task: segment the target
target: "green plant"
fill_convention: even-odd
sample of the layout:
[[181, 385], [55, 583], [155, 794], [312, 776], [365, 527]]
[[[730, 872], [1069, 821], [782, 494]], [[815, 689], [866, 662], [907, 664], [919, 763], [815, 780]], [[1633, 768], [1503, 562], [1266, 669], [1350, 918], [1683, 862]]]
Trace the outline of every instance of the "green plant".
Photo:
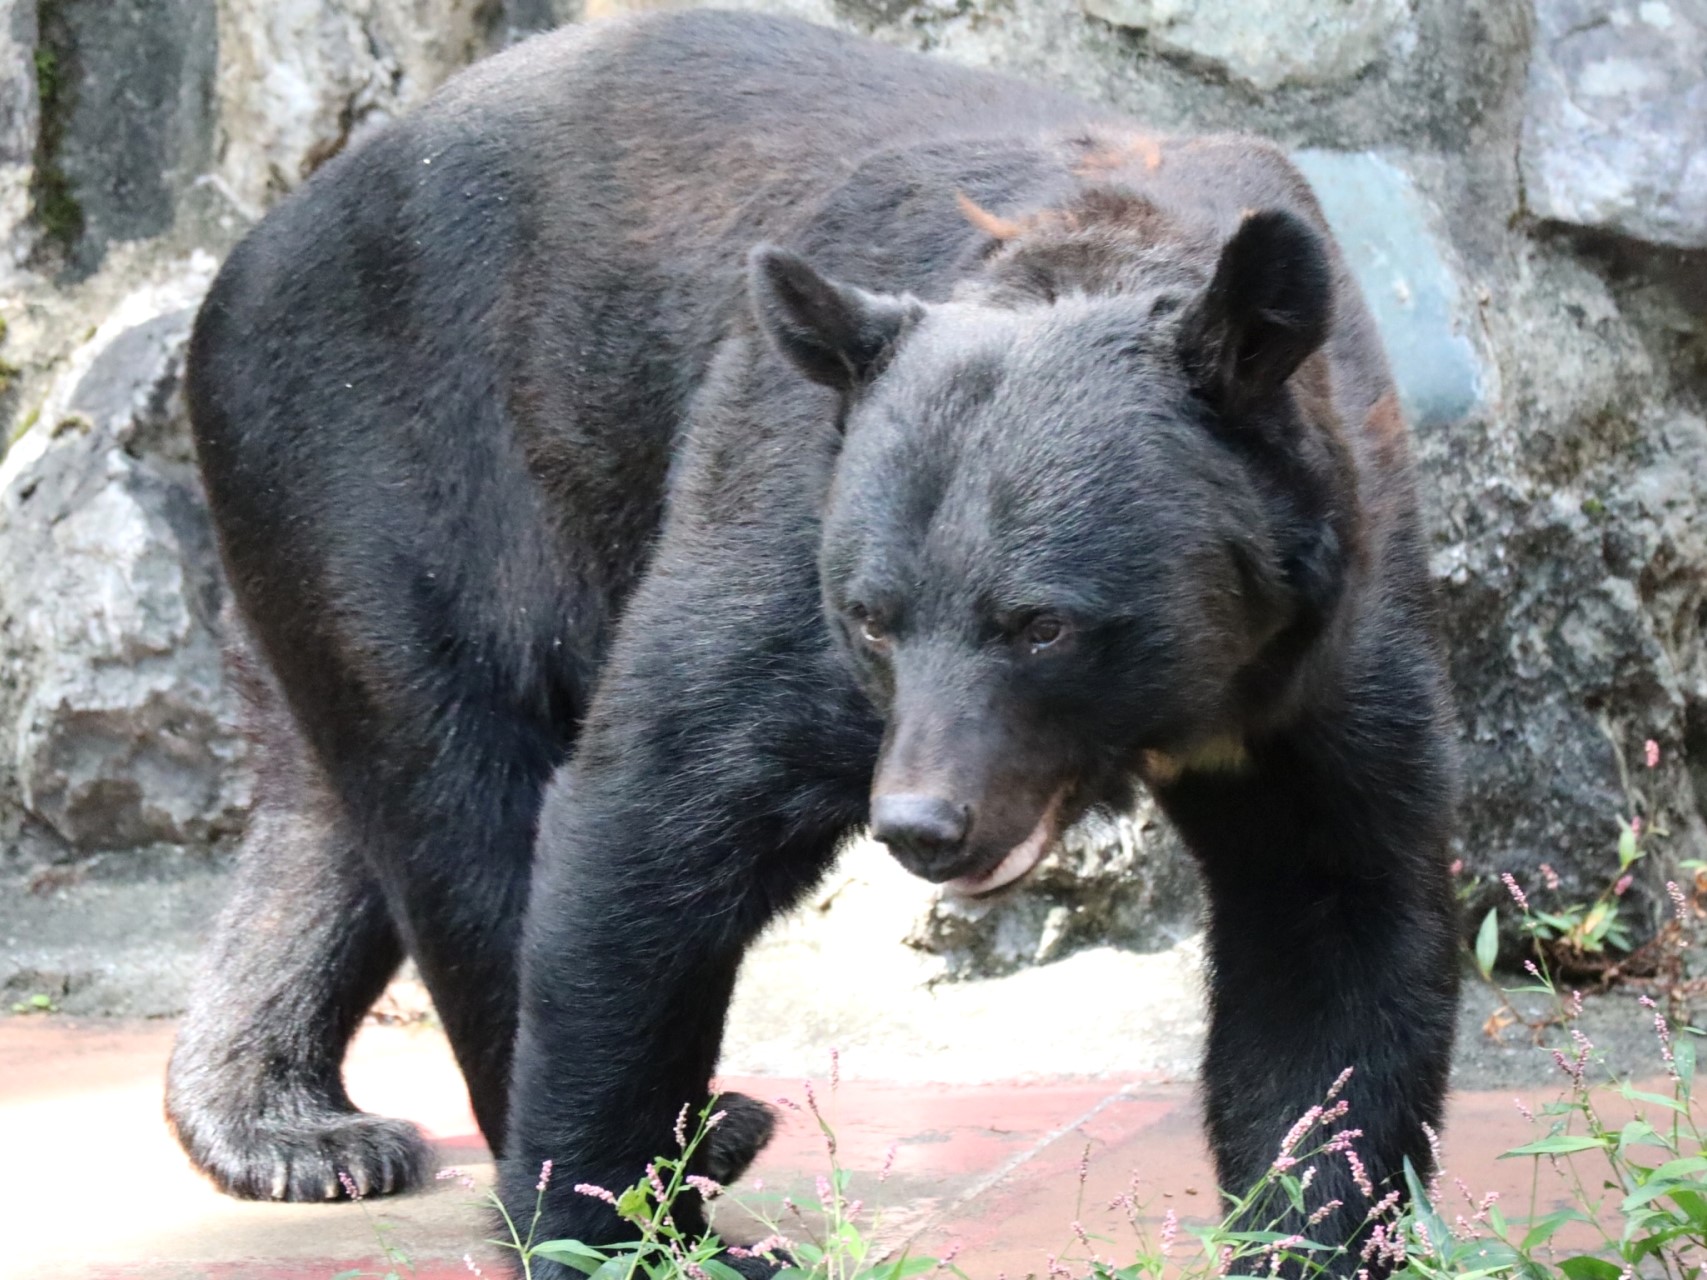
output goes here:
[[49, 1013], [58, 1012], [58, 1007], [50, 994], [43, 993], [37, 993], [30, 996], [24, 1001], [15, 1002], [12, 1007], [14, 1014]]
[[331, 1280], [403, 1280], [403, 1275], [414, 1275], [414, 1270], [408, 1254], [390, 1239], [394, 1230], [392, 1225], [374, 1217], [368, 1210], [362, 1192], [348, 1173], [339, 1170], [338, 1177], [349, 1199], [360, 1207], [381, 1248], [382, 1254], [389, 1266], [385, 1272], [373, 1272], [355, 1269], [338, 1272]]
[[[726, 1252], [739, 1257], [762, 1257], [780, 1265], [777, 1280], [901, 1280], [949, 1267], [949, 1260], [875, 1257], [869, 1237], [858, 1225], [862, 1204], [847, 1197], [849, 1174], [839, 1165], [834, 1131], [820, 1110], [812, 1086], [806, 1082], [807, 1108], [824, 1137], [831, 1172], [817, 1183], [823, 1218], [822, 1230], [815, 1228], [789, 1199], [782, 1203], [798, 1225], [787, 1229], [763, 1212], [748, 1208], [770, 1233], [752, 1247], [727, 1246], [713, 1231], [692, 1237], [675, 1222], [674, 1208], [685, 1194], [714, 1200], [724, 1189], [709, 1179], [689, 1171], [696, 1151], [724, 1117], [714, 1096], [700, 1112], [692, 1134], [687, 1132], [688, 1106], [684, 1106], [676, 1124], [677, 1156], [656, 1158], [637, 1182], [620, 1192], [588, 1184], [577, 1185], [575, 1191], [607, 1202], [637, 1233], [634, 1241], [599, 1248], [574, 1240], [535, 1240], [541, 1205], [552, 1175], [550, 1160], [541, 1168], [534, 1215], [524, 1231], [494, 1194], [487, 1194], [508, 1229], [509, 1239], [489, 1242], [517, 1253], [523, 1276], [531, 1278], [535, 1260], [557, 1262], [597, 1280], [740, 1280], [742, 1275], [722, 1258]], [[445, 1170], [439, 1177], [462, 1177], [458, 1170]], [[471, 1259], [464, 1259], [472, 1272], [481, 1274]], [[784, 1098], [783, 1105], [802, 1110]], [[832, 1067], [833, 1089], [838, 1072]]]

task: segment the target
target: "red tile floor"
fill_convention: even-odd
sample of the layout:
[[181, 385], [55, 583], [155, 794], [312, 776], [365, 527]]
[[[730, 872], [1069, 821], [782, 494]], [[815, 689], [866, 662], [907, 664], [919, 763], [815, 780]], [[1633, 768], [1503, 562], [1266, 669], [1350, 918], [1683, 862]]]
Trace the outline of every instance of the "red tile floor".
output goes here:
[[[378, 1267], [377, 1221], [425, 1280], [467, 1276], [461, 1257], [469, 1251], [494, 1275], [496, 1254], [481, 1245], [485, 1221], [469, 1193], [450, 1180], [408, 1197], [355, 1204], [278, 1205], [241, 1203], [217, 1195], [185, 1162], [160, 1119], [160, 1080], [172, 1033], [170, 1023], [74, 1022], [58, 1017], [14, 1017], [0, 1026], [0, 1276], [49, 1280], [327, 1280], [342, 1269]], [[1190, 1083], [1158, 1080], [1061, 1079], [977, 1086], [904, 1086], [845, 1080], [833, 1105], [844, 1166], [854, 1171], [851, 1193], [882, 1212], [881, 1238], [934, 1256], [958, 1243], [958, 1262], [974, 1280], [1042, 1272], [1046, 1257], [1068, 1245], [1076, 1211], [1092, 1233], [1117, 1234], [1107, 1201], [1136, 1178], [1154, 1220], [1171, 1206], [1187, 1221], [1214, 1215], [1213, 1187]], [[359, 1038], [347, 1070], [352, 1096], [369, 1109], [415, 1119], [437, 1142], [443, 1159], [488, 1182], [491, 1168], [442, 1037], [427, 1027], [369, 1026]], [[1506, 1092], [1456, 1096], [1447, 1132], [1447, 1164], [1471, 1172], [1476, 1191], [1501, 1190], [1508, 1204], [1528, 1204], [1530, 1163], [1495, 1158], [1532, 1135]], [[810, 1202], [814, 1177], [827, 1168], [817, 1128], [793, 1115], [754, 1171], [771, 1203], [787, 1192]], [[799, 1080], [727, 1080], [760, 1098], [801, 1097]], [[1077, 1166], [1088, 1142], [1091, 1169], [1080, 1212]], [[891, 1144], [898, 1148], [892, 1175], [879, 1186], [875, 1177]]]

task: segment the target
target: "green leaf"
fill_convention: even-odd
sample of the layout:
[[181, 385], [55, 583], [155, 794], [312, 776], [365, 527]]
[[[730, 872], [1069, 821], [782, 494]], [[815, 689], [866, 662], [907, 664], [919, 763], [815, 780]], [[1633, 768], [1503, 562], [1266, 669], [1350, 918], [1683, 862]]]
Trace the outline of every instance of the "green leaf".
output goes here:
[[1475, 958], [1481, 976], [1486, 980], [1491, 979], [1493, 967], [1498, 957], [1498, 927], [1497, 910], [1489, 909], [1479, 928], [1475, 944]]
[[591, 1275], [591, 1280], [624, 1280], [629, 1273], [631, 1266], [631, 1259], [620, 1255], [609, 1259], [599, 1266]]
[[1687, 1175], [1707, 1172], [1707, 1157], [1687, 1157], [1667, 1162], [1654, 1169], [1648, 1176], [1652, 1179], [1665, 1179], [1670, 1180], [1683, 1179]]
[[1648, 1122], [1641, 1120], [1632, 1120], [1625, 1125], [1620, 1132], [1617, 1142], [1616, 1149], [1619, 1156], [1626, 1159], [1630, 1148], [1638, 1146], [1648, 1146], [1670, 1151], [1670, 1144]]
[[913, 1277], [935, 1270], [937, 1266], [936, 1260], [924, 1257], [914, 1258], [904, 1254], [891, 1264], [881, 1270], [882, 1280], [909, 1280]]
[[1637, 835], [1632, 827], [1626, 823], [1622, 825], [1618, 845], [1618, 853], [1621, 872], [1628, 870], [1629, 866], [1641, 856]]
[[1552, 1155], [1573, 1153], [1603, 1148], [1605, 1144], [1602, 1140], [1591, 1137], [1571, 1135], [1557, 1135], [1506, 1151], [1500, 1158], [1509, 1158], [1530, 1155]]
[[1531, 1251], [1547, 1241], [1565, 1224], [1575, 1221], [1592, 1221], [1579, 1211], [1572, 1209], [1567, 1209], [1548, 1214], [1532, 1223], [1522, 1242], [1522, 1250], [1526, 1252]]
[[587, 1275], [592, 1275], [611, 1258], [607, 1253], [573, 1240], [552, 1240], [534, 1245], [529, 1251], [530, 1257], [539, 1257], [571, 1267]]
[[1622, 1273], [1622, 1269], [1611, 1261], [1586, 1255], [1580, 1255], [1558, 1261], [1557, 1268], [1571, 1280], [1617, 1280]]
[[1428, 1198], [1427, 1189], [1417, 1172], [1410, 1158], [1406, 1156], [1403, 1163], [1403, 1174], [1412, 1204], [1411, 1212], [1427, 1232], [1437, 1251], [1454, 1238]]
[[340, 1272], [334, 1275], [330, 1280], [358, 1280], [368, 1274], [358, 1269], [353, 1269]]
[[1635, 1089], [1627, 1083], [1620, 1087], [1620, 1093], [1626, 1100], [1646, 1103], [1667, 1108], [1682, 1114], [1688, 1114], [1688, 1108], [1676, 1099]]
[[615, 1208], [620, 1216], [630, 1221], [640, 1221], [648, 1216], [650, 1196], [648, 1189], [641, 1185], [636, 1185], [628, 1188], [619, 1195]]
[[1688, 1097], [1692, 1084], [1696, 1063], [1696, 1051], [1692, 1040], [1679, 1038], [1674, 1045], [1674, 1059], [1682, 1096]]
[[744, 1280], [740, 1273], [731, 1266], [719, 1259], [710, 1258], [702, 1260], [697, 1264], [714, 1280]]

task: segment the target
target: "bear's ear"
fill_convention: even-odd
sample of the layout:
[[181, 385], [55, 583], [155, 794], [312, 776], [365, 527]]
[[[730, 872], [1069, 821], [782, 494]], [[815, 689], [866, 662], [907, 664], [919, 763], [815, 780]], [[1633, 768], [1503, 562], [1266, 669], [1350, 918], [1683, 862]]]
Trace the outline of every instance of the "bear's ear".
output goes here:
[[1202, 391], [1223, 409], [1234, 414], [1272, 394], [1326, 338], [1332, 317], [1332, 271], [1321, 237], [1295, 215], [1278, 209], [1248, 214], [1224, 248], [1211, 283], [1182, 319], [1181, 356]]
[[875, 376], [903, 331], [923, 310], [913, 299], [876, 294], [825, 278], [800, 257], [773, 246], [761, 245], [749, 257], [749, 290], [758, 322], [781, 352], [809, 379], [844, 393], [855, 391]]

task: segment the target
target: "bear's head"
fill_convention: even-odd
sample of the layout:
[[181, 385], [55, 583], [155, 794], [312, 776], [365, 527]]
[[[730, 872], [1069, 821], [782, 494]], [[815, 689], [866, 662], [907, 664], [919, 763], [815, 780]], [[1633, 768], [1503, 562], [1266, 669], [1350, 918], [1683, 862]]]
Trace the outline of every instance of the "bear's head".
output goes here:
[[763, 246], [751, 256], [751, 293], [762, 328], [805, 377], [839, 392], [844, 439], [824, 514], [820, 568], [826, 621], [887, 725], [870, 797], [872, 830], [913, 873], [967, 893], [988, 892], [1030, 871], [1064, 824], [1089, 804], [1122, 802], [1148, 762], [1237, 757], [1244, 737], [1330, 616], [1344, 576], [1355, 491], [1337, 430], [1327, 422], [1321, 348], [1329, 329], [1333, 272], [1321, 237], [1289, 212], [1251, 213], [1224, 243], [1125, 273], [1115, 285], [1086, 290], [1029, 265], [1035, 289], [994, 278], [941, 304], [870, 292], [825, 278], [798, 256]]

